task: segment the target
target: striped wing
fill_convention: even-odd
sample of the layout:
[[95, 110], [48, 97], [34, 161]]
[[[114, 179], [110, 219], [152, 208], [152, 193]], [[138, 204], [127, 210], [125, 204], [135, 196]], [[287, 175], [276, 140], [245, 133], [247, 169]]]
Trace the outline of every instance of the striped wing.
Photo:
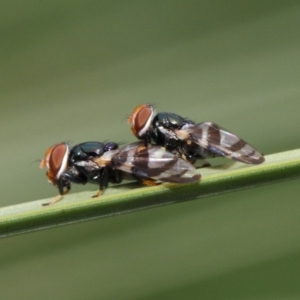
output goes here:
[[189, 139], [196, 144], [212, 153], [245, 163], [252, 164], [259, 164], [264, 162], [264, 157], [262, 153], [261, 153], [242, 139], [232, 133], [228, 131], [216, 124], [211, 122], [203, 122], [183, 129], [189, 133]]
[[151, 145], [145, 147], [142, 141], [137, 143], [133, 143], [126, 146], [119, 150], [112, 158], [112, 166], [120, 170], [134, 175], [142, 179], [152, 179], [163, 182], [178, 183], [190, 183], [197, 182], [201, 176], [197, 173], [195, 168], [189, 163], [167, 151], [163, 147]]

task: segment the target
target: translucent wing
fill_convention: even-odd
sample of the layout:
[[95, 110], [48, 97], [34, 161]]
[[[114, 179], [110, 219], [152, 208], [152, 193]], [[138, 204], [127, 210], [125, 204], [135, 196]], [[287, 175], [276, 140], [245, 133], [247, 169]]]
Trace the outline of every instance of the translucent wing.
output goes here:
[[264, 157], [262, 153], [261, 153], [242, 139], [232, 133], [228, 131], [216, 124], [211, 122], [205, 122], [194, 125], [188, 125], [181, 129], [178, 134], [182, 136], [186, 135], [188, 132], [188, 137], [185, 136], [185, 138], [214, 154], [222, 156], [238, 161], [250, 164], [259, 164], [264, 162]]
[[190, 183], [197, 182], [201, 176], [197, 173], [195, 168], [189, 163], [167, 151], [163, 147], [151, 145], [145, 147], [141, 141], [137, 143], [133, 143], [126, 146], [119, 150], [111, 159], [111, 166], [125, 172], [130, 173], [142, 179], [154, 179], [162, 182], [179, 183]]

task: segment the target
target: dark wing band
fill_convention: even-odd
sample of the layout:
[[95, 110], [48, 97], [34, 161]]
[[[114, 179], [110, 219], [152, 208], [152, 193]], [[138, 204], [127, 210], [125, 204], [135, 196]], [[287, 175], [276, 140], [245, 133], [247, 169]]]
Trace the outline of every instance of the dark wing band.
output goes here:
[[259, 164], [264, 162], [264, 158], [263, 154], [239, 137], [216, 124], [211, 122], [204, 122], [194, 125], [196, 126], [188, 126], [185, 130], [189, 133], [189, 137], [191, 140], [193, 142], [215, 154], [229, 158], [238, 161], [250, 164]]
[[137, 143], [129, 144], [121, 149], [112, 159], [112, 165], [116, 168], [125, 172], [130, 173], [144, 179], [151, 178], [162, 182], [179, 183], [190, 183], [197, 182], [201, 177], [193, 166], [189, 163], [167, 151], [163, 147], [151, 145], [145, 147], [141, 141]]

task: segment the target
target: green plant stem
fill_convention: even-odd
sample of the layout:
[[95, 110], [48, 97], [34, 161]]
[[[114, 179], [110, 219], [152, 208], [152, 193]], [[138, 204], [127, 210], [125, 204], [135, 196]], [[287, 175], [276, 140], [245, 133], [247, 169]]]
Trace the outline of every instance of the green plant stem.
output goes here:
[[106, 190], [104, 195], [98, 198], [91, 198], [85, 193], [72, 194], [64, 197], [62, 201], [52, 206], [43, 207], [42, 204], [49, 202], [49, 199], [40, 200], [2, 208], [0, 210], [0, 237], [4, 237], [43, 229], [98, 218], [122, 214], [152, 207], [202, 198], [205, 197], [267, 184], [296, 178], [300, 176], [300, 149], [289, 151], [266, 156], [266, 160], [262, 165], [251, 166], [235, 162], [215, 167], [199, 169], [202, 177], [199, 183], [186, 185], [181, 185], [167, 184], [151, 187], [138, 187], [137, 183], [111, 187]]

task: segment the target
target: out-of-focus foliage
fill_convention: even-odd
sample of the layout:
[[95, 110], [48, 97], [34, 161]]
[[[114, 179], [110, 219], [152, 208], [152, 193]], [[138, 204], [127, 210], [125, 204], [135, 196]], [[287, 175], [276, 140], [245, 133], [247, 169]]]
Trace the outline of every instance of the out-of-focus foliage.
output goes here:
[[[43, 157], [44, 151], [54, 143], [70, 139], [74, 143], [92, 140], [134, 141], [125, 118], [138, 103], [153, 102], [159, 111], [172, 111], [197, 121], [214, 121], [241, 136], [266, 154], [299, 148], [298, 132], [300, 104], [300, 39], [300, 4], [296, 1], [236, 1], [172, 1], [41, 1], [31, 0], [22, 2], [2, 1], [0, 13], [1, 44], [0, 49], [0, 99], [1, 165], [0, 192], [1, 206], [55, 196], [57, 191], [46, 181], [44, 173], [34, 161]], [[298, 299], [300, 293], [299, 282], [299, 183], [295, 181], [162, 208], [69, 226], [1, 240], [1, 298], [6, 299], [61, 299], [196, 299], [226, 299], [273, 298]], [[76, 191], [92, 190], [93, 186], [72, 188]]]

